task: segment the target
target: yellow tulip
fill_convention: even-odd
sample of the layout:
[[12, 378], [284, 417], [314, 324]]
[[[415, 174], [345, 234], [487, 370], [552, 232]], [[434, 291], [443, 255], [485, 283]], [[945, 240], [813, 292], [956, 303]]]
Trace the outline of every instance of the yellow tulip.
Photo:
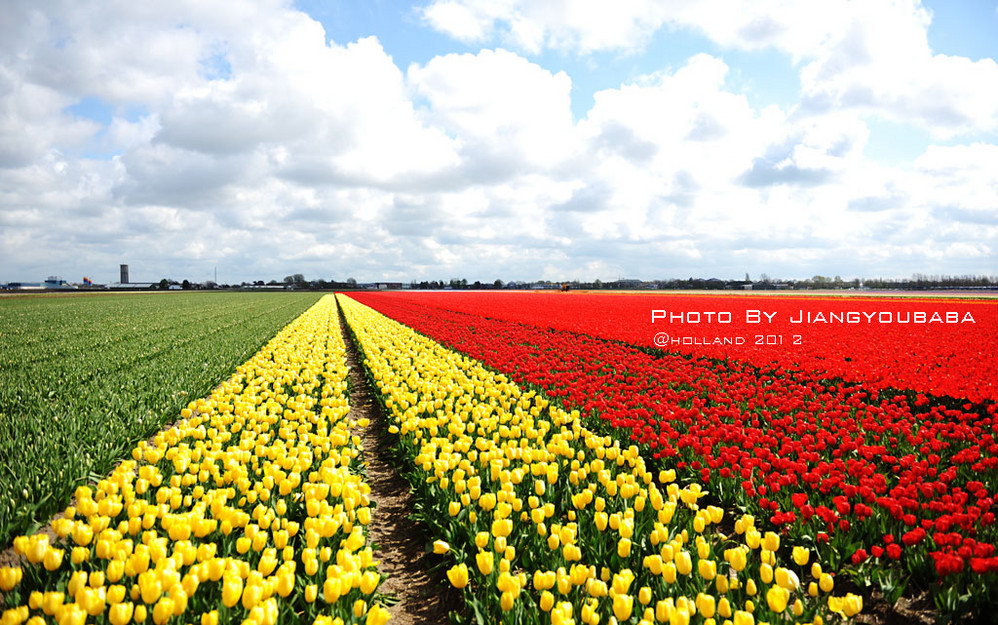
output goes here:
[[484, 549], [488, 544], [491, 539], [491, 535], [487, 532], [482, 531], [477, 533], [475, 537], [475, 542], [476, 546], [480, 549]]
[[631, 541], [626, 538], [621, 538], [617, 544], [617, 553], [619, 557], [624, 558], [629, 557], [631, 549]]
[[157, 602], [162, 592], [162, 586], [159, 578], [155, 571], [147, 571], [139, 575], [138, 582], [143, 602], [146, 604], [153, 604]]
[[760, 565], [759, 573], [761, 581], [767, 584], [772, 583], [774, 574], [773, 569], [769, 564], [764, 563]]
[[614, 616], [620, 621], [624, 621], [630, 618], [633, 608], [633, 597], [630, 595], [625, 593], [623, 594], [618, 594], [613, 597], [612, 604]]
[[769, 609], [775, 612], [783, 612], [787, 608], [789, 597], [789, 591], [779, 586], [773, 586], [766, 592], [766, 598]]
[[115, 605], [123, 602], [125, 598], [126, 588], [122, 585], [111, 585], [106, 591], [106, 600], [108, 604]]
[[666, 582], [670, 584], [675, 583], [677, 576], [677, 568], [675, 562], [668, 562], [663, 565], [662, 574], [663, 578]]
[[335, 604], [345, 591], [349, 591], [349, 588], [344, 588], [339, 577], [331, 577], [326, 579], [323, 585], [323, 599], [329, 604]]
[[750, 612], [744, 611], [736, 611], [733, 616], [733, 625], [755, 625], [754, 615]]
[[650, 587], [644, 586], [639, 589], [638, 598], [639, 602], [646, 607], [651, 601], [652, 596]]
[[826, 573], [822, 573], [819, 579], [819, 587], [823, 592], [827, 593], [832, 591], [834, 587], [834, 579], [830, 574]]
[[373, 605], [368, 613], [365, 621], [365, 625], [385, 625], [390, 618], [390, 614], [388, 610], [379, 605]]
[[792, 551], [792, 556], [794, 561], [797, 565], [803, 567], [809, 562], [810, 553], [807, 548], [799, 546], [795, 546]]
[[243, 579], [237, 575], [226, 575], [223, 581], [222, 594], [222, 601], [225, 606], [229, 608], [233, 607], [238, 603], [243, 591]]
[[[482, 575], [489, 576], [494, 570], [495, 559], [494, 554], [490, 551], [480, 551], [476, 556], [476, 563], [478, 568]], [[536, 578], [536, 572], [535, 574], [535, 580]]]
[[10, 566], [0, 568], [0, 590], [7, 592], [11, 591], [22, 580], [23, 574], [21, 567], [8, 567]]
[[672, 598], [667, 599], [658, 601], [657, 600], [654, 615], [656, 620], [662, 623], [668, 622], [671, 618], [675, 608]]
[[354, 602], [353, 607], [353, 613], [355, 617], [359, 618], [365, 615], [367, 611], [368, 607], [366, 600], [359, 599]]
[[714, 579], [717, 575], [716, 568], [716, 562], [713, 560], [708, 560], [700, 559], [698, 562], [698, 572], [701, 577], [709, 581]]
[[732, 616], [732, 612], [730, 602], [725, 596], [719, 599], [717, 606], [717, 614], [722, 618], [728, 619]]
[[379, 573], [375, 571], [367, 570], [361, 576], [360, 590], [363, 594], [368, 595], [372, 594], [377, 588], [381, 580]]
[[164, 625], [173, 615], [174, 604], [172, 599], [167, 596], [163, 596], [156, 603], [153, 609], [153, 620], [156, 625]]
[[677, 570], [679, 573], [685, 576], [690, 574], [692, 570], [692, 562], [690, 553], [684, 550], [682, 550], [675, 555], [675, 559]]
[[447, 576], [451, 583], [455, 588], [462, 589], [467, 586], [469, 579], [469, 572], [467, 567], [463, 562], [448, 569]]
[[643, 566], [651, 571], [652, 574], [659, 575], [662, 573], [663, 563], [661, 556], [657, 554], [644, 557]]
[[117, 603], [111, 606], [108, 614], [108, 618], [112, 625], [125, 625], [131, 621], [134, 610], [134, 605], [130, 602], [125, 602], [123, 603]]
[[764, 537], [763, 544], [764, 548], [772, 552], [775, 552], [779, 550], [780, 542], [780, 536], [774, 532], [768, 531]]
[[514, 606], [515, 599], [515, 595], [510, 591], [503, 591], [500, 596], [500, 606], [502, 611], [507, 612], [511, 610]]
[[554, 596], [549, 590], [544, 590], [541, 594], [539, 604], [540, 608], [545, 612], [550, 612], [554, 604]]
[[703, 593], [699, 593], [696, 598], [695, 602], [698, 612], [705, 618], [712, 618], [716, 612], [715, 601], [715, 597]]
[[693, 526], [694, 532], [698, 533], [702, 533], [706, 528], [706, 524], [704, 519], [698, 514], [693, 521]]
[[799, 579], [794, 571], [781, 567], [779, 567], [775, 570], [774, 577], [777, 585], [790, 591], [796, 591], [800, 585]]

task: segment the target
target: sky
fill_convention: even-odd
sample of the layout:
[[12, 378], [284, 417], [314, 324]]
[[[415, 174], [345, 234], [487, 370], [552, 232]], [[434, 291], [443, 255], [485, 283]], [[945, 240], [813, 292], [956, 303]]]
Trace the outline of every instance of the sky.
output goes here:
[[185, 280], [236, 283], [302, 274], [308, 279], [408, 282], [426, 280], [510, 281], [705, 278], [909, 277], [914, 274], [998, 276], [998, 0], [614, 0], [298, 0], [175, 0], [5, 0], [0, 21], [0, 282], [46, 279], [117, 281], [119, 264], [129, 264], [131, 281]]

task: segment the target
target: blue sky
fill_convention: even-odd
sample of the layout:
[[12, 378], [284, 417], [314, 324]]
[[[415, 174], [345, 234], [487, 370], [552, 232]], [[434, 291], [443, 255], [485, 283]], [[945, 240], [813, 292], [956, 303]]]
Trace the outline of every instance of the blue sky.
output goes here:
[[173, 3], [139, 8], [120, 0], [64, 5], [14, 1], [0, 35], [0, 281], [42, 279], [48, 275], [113, 281], [118, 263], [130, 263], [135, 279], [208, 279], [217, 265], [221, 281], [267, 280], [298, 272], [312, 278], [406, 281], [428, 279], [511, 280], [769, 276], [799, 278], [821, 275], [998, 274], [998, 2], [722, 0], [639, 0], [618, 5], [532, 1], [426, 0], [415, 2], [246, 1]]

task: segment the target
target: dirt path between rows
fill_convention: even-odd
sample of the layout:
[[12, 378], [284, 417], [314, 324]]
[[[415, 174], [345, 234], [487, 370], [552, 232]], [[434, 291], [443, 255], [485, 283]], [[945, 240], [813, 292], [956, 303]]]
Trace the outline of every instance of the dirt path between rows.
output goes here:
[[386, 442], [387, 428], [385, 416], [363, 371], [359, 350], [346, 328], [346, 323], [341, 311], [340, 320], [348, 357], [351, 417], [358, 419], [367, 417], [371, 425], [360, 430], [365, 454], [367, 481], [371, 488], [370, 498], [376, 502], [369, 529], [369, 539], [375, 546], [374, 555], [381, 573], [387, 577], [379, 590], [398, 600], [389, 607], [391, 625], [439, 624], [448, 622], [448, 613], [459, 608], [459, 597], [438, 569], [436, 577], [427, 571], [442, 560], [426, 550], [427, 540], [423, 526], [409, 518], [413, 498], [408, 484], [397, 472], [393, 464], [393, 451]]

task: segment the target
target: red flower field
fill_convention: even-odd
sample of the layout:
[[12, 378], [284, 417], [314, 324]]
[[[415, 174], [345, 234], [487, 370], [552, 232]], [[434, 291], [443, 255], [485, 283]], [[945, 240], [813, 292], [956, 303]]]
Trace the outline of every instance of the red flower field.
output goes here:
[[[669, 334], [668, 351], [717, 358], [735, 358], [757, 364], [821, 373], [878, 388], [893, 387], [978, 401], [998, 398], [998, 371], [993, 362], [998, 349], [998, 304], [995, 300], [813, 296], [774, 296], [691, 294], [674, 295], [605, 293], [503, 292], [393, 293], [391, 298], [478, 316], [580, 333], [647, 347], [654, 346], [657, 333]], [[725, 343], [724, 339], [741, 337], [742, 344]], [[727, 312], [731, 322], [718, 321]]]

